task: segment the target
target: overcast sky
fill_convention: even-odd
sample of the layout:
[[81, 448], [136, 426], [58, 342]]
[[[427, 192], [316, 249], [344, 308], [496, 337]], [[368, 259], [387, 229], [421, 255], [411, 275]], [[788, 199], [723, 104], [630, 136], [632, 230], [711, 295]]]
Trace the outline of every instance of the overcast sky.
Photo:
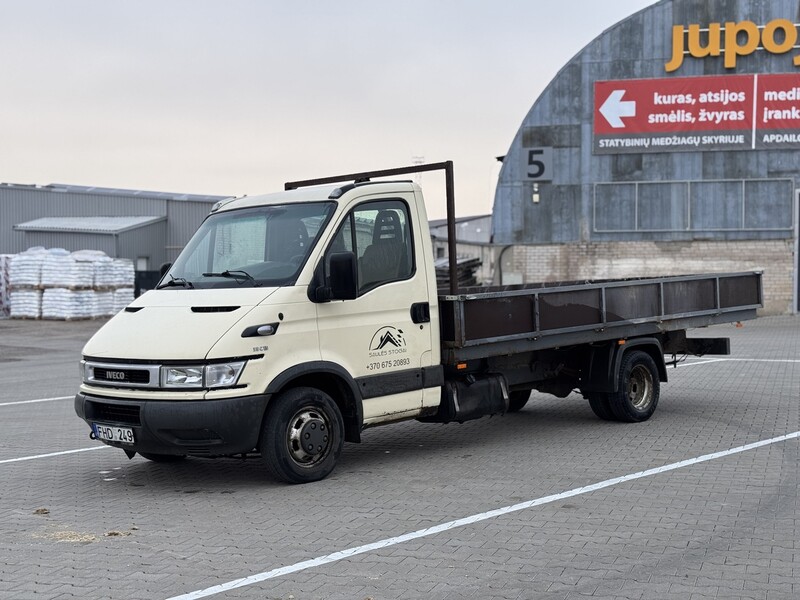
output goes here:
[[[203, 194], [252, 195], [282, 189], [283, 181], [408, 165], [418, 156], [429, 162], [454, 160], [457, 212], [464, 215], [491, 213], [497, 156], [505, 154], [526, 113], [559, 69], [602, 31], [655, 0], [462, 1], [404, 0], [390, 3], [379, 0], [302, 1], [108, 0], [0, 0], [0, 181], [33, 184], [62, 183]], [[436, 174], [422, 177], [431, 219], [445, 215]]]

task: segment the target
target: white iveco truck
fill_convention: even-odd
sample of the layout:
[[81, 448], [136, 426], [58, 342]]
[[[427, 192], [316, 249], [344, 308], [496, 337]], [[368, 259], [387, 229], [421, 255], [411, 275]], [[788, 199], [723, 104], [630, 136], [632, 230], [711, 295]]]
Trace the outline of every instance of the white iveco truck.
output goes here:
[[[191, 456], [214, 457], [259, 453], [269, 473], [279, 480], [298, 483], [321, 480], [333, 470], [345, 441], [358, 442], [365, 427], [415, 418], [427, 422], [456, 422], [521, 410], [533, 389], [563, 397], [578, 389], [600, 419], [636, 422], [648, 419], [658, 406], [660, 383], [667, 380], [665, 355], [729, 353], [727, 338], [687, 338], [685, 329], [752, 318], [762, 303], [761, 276], [758, 272], [457, 289], [452, 162], [287, 183], [285, 192], [219, 202], [154, 290], [147, 292], [106, 323], [83, 348], [82, 383], [75, 400], [76, 413], [90, 425], [92, 438], [154, 461], [169, 461]], [[374, 180], [436, 169], [446, 174], [450, 265], [450, 290], [438, 291], [422, 190], [414, 182]]]

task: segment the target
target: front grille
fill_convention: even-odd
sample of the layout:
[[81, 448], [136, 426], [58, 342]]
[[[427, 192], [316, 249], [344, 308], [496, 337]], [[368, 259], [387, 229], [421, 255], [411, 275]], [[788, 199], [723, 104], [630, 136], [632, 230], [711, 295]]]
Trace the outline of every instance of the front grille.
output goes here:
[[110, 404], [94, 401], [86, 401], [86, 420], [110, 423], [116, 423], [130, 425], [141, 425], [140, 414], [140, 407], [136, 405], [130, 405]]
[[140, 370], [127, 368], [123, 369], [114, 369], [99, 367], [94, 367], [94, 379], [100, 381], [106, 381], [110, 383], [125, 383], [150, 384], [150, 373], [146, 370]]

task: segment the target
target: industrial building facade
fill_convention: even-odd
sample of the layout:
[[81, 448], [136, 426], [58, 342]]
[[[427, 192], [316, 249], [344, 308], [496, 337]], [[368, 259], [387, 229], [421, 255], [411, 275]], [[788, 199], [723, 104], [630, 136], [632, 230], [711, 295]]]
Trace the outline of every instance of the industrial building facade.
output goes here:
[[113, 258], [127, 258], [132, 260], [137, 271], [157, 271], [164, 262], [172, 262], [210, 211], [213, 204], [226, 196], [191, 195], [53, 184], [44, 186], [8, 184], [0, 184], [0, 254], [15, 254], [36, 246], [63, 248], [70, 251], [85, 249], [101, 250]]
[[493, 243], [512, 246], [497, 264], [503, 283], [735, 271], [764, 270], [765, 313], [797, 312], [800, 295], [797, 258], [800, 161], [800, 3], [796, 0], [662, 0], [608, 29], [565, 65], [532, 106], [503, 161], [493, 209]]

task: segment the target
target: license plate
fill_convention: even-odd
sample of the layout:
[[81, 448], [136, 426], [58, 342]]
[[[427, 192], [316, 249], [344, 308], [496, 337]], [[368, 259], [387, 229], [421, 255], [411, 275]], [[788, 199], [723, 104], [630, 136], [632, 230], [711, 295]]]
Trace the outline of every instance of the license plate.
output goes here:
[[93, 431], [96, 437], [101, 440], [108, 441], [119, 442], [125, 444], [133, 444], [135, 440], [133, 430], [129, 428], [94, 423], [92, 426]]

